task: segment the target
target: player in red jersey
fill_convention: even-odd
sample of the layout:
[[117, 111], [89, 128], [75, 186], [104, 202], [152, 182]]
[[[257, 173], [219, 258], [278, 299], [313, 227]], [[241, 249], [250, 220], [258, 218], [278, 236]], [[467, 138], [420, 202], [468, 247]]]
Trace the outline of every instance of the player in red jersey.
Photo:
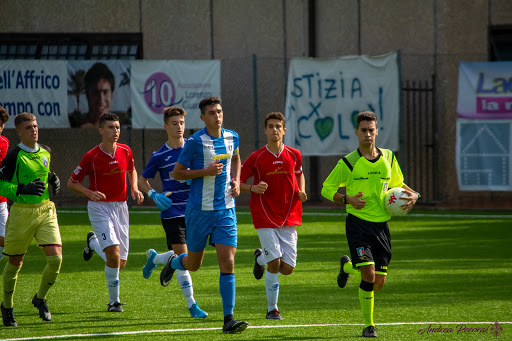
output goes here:
[[[4, 197], [0, 197], [0, 262], [3, 257], [3, 253], [5, 237], [5, 229], [6, 223], [8, 216], [7, 202], [7, 198]], [[1, 135], [4, 129], [6, 123], [9, 119], [9, 115], [6, 110], [6, 109], [0, 106], [0, 164], [5, 157], [9, 146], [9, 140], [5, 137]]]
[[[139, 205], [143, 200], [143, 194], [138, 190], [137, 173], [135, 168], [131, 149], [126, 145], [117, 143], [120, 133], [119, 116], [108, 112], [100, 117], [98, 130], [102, 137], [102, 143], [86, 153], [68, 181], [67, 185], [69, 189], [76, 193], [89, 198], [88, 207], [89, 218], [94, 231], [87, 234], [87, 245], [83, 253], [84, 260], [88, 261], [95, 250], [106, 262], [105, 271], [110, 299], [108, 306], [108, 312], [123, 312], [119, 297], [120, 290], [119, 273], [126, 265], [129, 247], [129, 215], [126, 201], [127, 197], [126, 174], [128, 173], [132, 197]], [[89, 188], [85, 188], [81, 183], [87, 174], [89, 177]]]
[[[268, 114], [265, 120], [265, 134], [267, 138], [267, 145], [251, 154], [242, 165], [240, 187], [242, 192], [251, 192], [250, 208], [253, 222], [259, 237], [262, 248], [255, 249], [254, 277], [259, 280], [263, 275], [266, 265], [265, 284], [268, 306], [266, 319], [282, 319], [277, 306], [279, 290], [279, 274], [288, 275], [292, 273], [296, 265], [297, 251], [297, 238], [296, 225], [302, 225], [302, 203], [308, 199], [305, 190], [305, 181], [302, 169], [302, 158], [299, 150], [283, 145], [283, 137], [286, 131], [284, 116], [276, 111]], [[250, 177], [254, 177], [252, 186], [246, 183]]]

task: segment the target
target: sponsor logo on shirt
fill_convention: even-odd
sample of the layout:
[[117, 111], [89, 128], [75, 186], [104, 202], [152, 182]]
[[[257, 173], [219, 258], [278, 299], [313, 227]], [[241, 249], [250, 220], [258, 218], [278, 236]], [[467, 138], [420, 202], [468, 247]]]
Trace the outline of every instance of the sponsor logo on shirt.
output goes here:
[[283, 161], [274, 161], [273, 164], [283, 164]]
[[113, 160], [115, 161], [110, 161], [109, 164], [117, 164], [118, 162], [118, 160]]

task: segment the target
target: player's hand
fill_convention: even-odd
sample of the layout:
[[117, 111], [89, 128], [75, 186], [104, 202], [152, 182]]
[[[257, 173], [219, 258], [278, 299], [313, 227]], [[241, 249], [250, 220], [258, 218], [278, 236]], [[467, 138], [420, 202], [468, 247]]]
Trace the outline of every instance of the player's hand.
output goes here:
[[222, 171], [224, 166], [219, 160], [217, 160], [211, 164], [206, 169], [206, 175], [213, 176], [215, 176], [221, 174]]
[[48, 183], [52, 186], [53, 192], [54, 195], [58, 194], [58, 193], [60, 190], [60, 180], [57, 175], [53, 172], [50, 172], [48, 176]]
[[235, 179], [233, 178], [231, 178], [231, 182], [232, 186], [231, 191], [231, 196], [235, 198], [239, 196], [240, 194], [240, 187], [239, 182], [235, 181]]
[[351, 204], [354, 208], [358, 210], [363, 209], [366, 203], [366, 199], [362, 199], [363, 193], [364, 192], [360, 192], [356, 195], [351, 197], [349, 196], [348, 195], [346, 199], [347, 203]]
[[300, 190], [297, 190], [299, 196], [299, 200], [302, 202], [308, 201], [307, 200], [307, 196], [306, 192], [304, 192], [299, 189]]
[[137, 204], [141, 204], [143, 202], [144, 198], [144, 194], [136, 188], [133, 188], [131, 189], [132, 199], [136, 201]]
[[251, 193], [252, 192], [259, 194], [263, 194], [266, 190], [268, 188], [268, 184], [262, 181], [261, 181], [256, 185], [252, 185], [251, 189]]
[[408, 212], [411, 210], [417, 201], [418, 199], [418, 195], [416, 192], [412, 192], [404, 189], [404, 193], [405, 193], [409, 196], [402, 196], [398, 199], [406, 201], [403, 205], [400, 206], [402, 209]]
[[97, 191], [92, 191], [90, 195], [89, 194], [89, 199], [92, 201], [96, 202], [100, 201], [104, 199], [106, 199], [106, 195], [101, 192]]
[[44, 192], [46, 187], [46, 183], [40, 180], [42, 179], [38, 178], [25, 185], [23, 184], [18, 184], [16, 194], [17, 195], [23, 194], [24, 195], [34, 195], [41, 196]]
[[172, 203], [172, 200], [164, 194], [156, 192], [153, 188], [148, 191], [148, 196], [154, 201], [158, 208], [162, 211], [164, 211], [170, 208]]

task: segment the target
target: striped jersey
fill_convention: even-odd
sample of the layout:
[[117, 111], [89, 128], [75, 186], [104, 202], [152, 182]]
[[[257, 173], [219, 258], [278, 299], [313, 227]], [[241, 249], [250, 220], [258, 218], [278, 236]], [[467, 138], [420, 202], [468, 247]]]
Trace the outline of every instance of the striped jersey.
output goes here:
[[221, 135], [218, 139], [209, 135], [206, 128], [203, 129], [190, 136], [181, 153], [178, 159], [179, 163], [193, 170], [206, 168], [217, 160], [213, 156], [226, 157], [219, 160], [224, 166], [221, 174], [214, 176], [208, 176], [192, 179], [188, 204], [205, 211], [220, 210], [234, 207], [235, 203], [234, 199], [231, 195], [231, 177], [230, 173], [232, 156], [238, 154], [239, 142], [239, 136], [235, 131], [221, 128]]
[[[152, 153], [151, 157], [142, 173], [142, 177], [147, 179], [154, 178], [157, 172], [159, 173], [162, 184], [162, 193], [173, 192], [170, 196], [172, 203], [170, 208], [161, 212], [161, 218], [166, 219], [180, 217], [184, 217], [186, 205], [189, 197], [190, 188], [186, 181], [176, 180], [171, 176], [179, 156], [183, 149], [183, 146], [175, 149], [171, 148], [166, 142], [160, 149]], [[188, 139], [184, 139], [185, 144]]]
[[247, 160], [243, 163], [241, 171], [241, 182], [246, 183], [250, 177], [254, 177], [253, 184], [257, 184], [262, 181], [268, 184], [266, 191], [262, 195], [251, 191], [250, 207], [253, 223], [255, 228], [275, 228], [285, 226], [298, 225], [302, 225], [302, 203], [299, 199], [298, 190], [299, 190], [298, 179], [302, 174], [302, 158], [300, 152], [296, 149], [284, 145], [282, 150], [279, 154], [275, 154], [269, 150], [267, 146], [264, 147], [252, 153]]

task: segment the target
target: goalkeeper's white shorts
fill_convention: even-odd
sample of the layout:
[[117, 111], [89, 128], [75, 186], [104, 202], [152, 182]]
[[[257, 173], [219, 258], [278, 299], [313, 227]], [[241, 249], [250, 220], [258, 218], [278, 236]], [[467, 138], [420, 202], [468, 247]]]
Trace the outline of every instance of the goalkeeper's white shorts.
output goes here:
[[98, 202], [88, 201], [88, 211], [89, 217], [93, 230], [103, 251], [107, 246], [119, 245], [120, 253], [120, 259], [127, 260], [129, 248], [129, 216], [128, 207], [126, 201], [116, 202]]
[[281, 257], [281, 261], [286, 263], [293, 267], [296, 267], [297, 251], [297, 240], [298, 238], [295, 226], [283, 226], [285, 227], [269, 228], [262, 228], [256, 229], [259, 237], [265, 260], [267, 263]]

